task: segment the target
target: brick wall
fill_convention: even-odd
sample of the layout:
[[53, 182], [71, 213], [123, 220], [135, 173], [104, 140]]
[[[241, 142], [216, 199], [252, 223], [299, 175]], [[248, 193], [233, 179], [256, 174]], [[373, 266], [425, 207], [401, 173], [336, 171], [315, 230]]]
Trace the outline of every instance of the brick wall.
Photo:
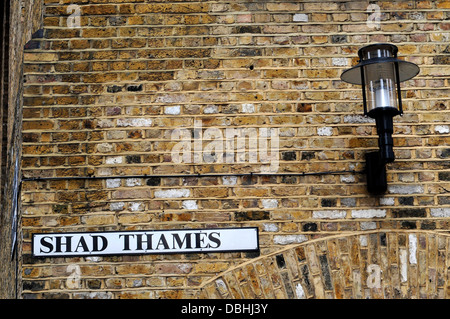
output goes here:
[[13, 239], [17, 213], [15, 209], [18, 196], [20, 180], [21, 135], [23, 86], [23, 49], [26, 42], [31, 39], [33, 33], [42, 27], [42, 0], [26, 0], [14, 1], [4, 0], [1, 5], [2, 26], [1, 31], [2, 38], [1, 45], [1, 97], [0, 109], [2, 127], [0, 131], [0, 139], [1, 143], [0, 152], [1, 161], [0, 166], [0, 231], [1, 235], [0, 246], [0, 298], [12, 298], [16, 296], [16, 282], [18, 258], [17, 251], [13, 249], [14, 243]]
[[[260, 231], [260, 258], [314, 239], [363, 231], [408, 230], [446, 232], [449, 220], [449, 89], [449, 1], [377, 1], [374, 13], [367, 13], [369, 1], [312, 2], [182, 1], [72, 1], [46, 0], [43, 33], [29, 43], [24, 55], [23, 172], [21, 231], [23, 235], [22, 296], [28, 298], [176, 298], [203, 295], [197, 288], [203, 287], [221, 273], [252, 261], [256, 254], [242, 253], [58, 258], [36, 259], [31, 256], [31, 234], [37, 232], [102, 231], [257, 226]], [[378, 198], [366, 192], [364, 153], [378, 148], [374, 122], [362, 116], [361, 88], [341, 82], [340, 73], [356, 63], [358, 48], [377, 41], [397, 44], [400, 57], [420, 65], [420, 75], [403, 85], [404, 116], [394, 118], [395, 162], [388, 165], [388, 192]], [[251, 137], [244, 145], [236, 136]]]

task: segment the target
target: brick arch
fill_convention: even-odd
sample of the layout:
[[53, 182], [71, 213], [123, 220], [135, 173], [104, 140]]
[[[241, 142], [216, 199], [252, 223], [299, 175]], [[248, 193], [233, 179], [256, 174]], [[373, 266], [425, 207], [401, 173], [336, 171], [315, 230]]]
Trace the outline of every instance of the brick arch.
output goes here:
[[321, 238], [290, 246], [280, 250], [251, 260], [226, 271], [204, 283], [199, 292], [200, 298], [224, 298], [228, 299], [255, 298], [273, 298], [277, 299], [312, 298], [318, 299], [329, 298], [345, 299], [356, 298], [392, 299], [403, 298], [448, 298], [450, 294], [449, 280], [450, 254], [448, 250], [450, 246], [450, 234], [422, 231], [379, 230]]

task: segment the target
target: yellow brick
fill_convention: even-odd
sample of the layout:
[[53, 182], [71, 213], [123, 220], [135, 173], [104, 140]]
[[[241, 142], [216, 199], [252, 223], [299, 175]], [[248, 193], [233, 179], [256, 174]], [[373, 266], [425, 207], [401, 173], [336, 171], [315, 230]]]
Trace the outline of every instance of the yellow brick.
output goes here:
[[58, 54], [56, 53], [25, 53], [24, 56], [24, 60], [27, 61], [39, 61], [46, 62], [57, 61], [58, 59]]

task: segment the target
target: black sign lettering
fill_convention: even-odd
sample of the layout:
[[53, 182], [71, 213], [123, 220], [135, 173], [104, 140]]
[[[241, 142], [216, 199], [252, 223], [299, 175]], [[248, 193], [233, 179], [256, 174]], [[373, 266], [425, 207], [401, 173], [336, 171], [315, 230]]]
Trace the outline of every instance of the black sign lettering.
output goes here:
[[78, 243], [76, 249], [75, 247], [75, 252], [78, 252], [80, 247], [81, 247], [83, 252], [85, 252], [89, 251], [89, 249], [84, 238], [85, 237], [81, 237]]
[[173, 248], [175, 249], [177, 248], [182, 249], [184, 244], [185, 244], [185, 249], [192, 249], [191, 240], [191, 234], [189, 233], [184, 234], [183, 240], [180, 239], [180, 235], [176, 233], [173, 233]]
[[219, 237], [220, 237], [220, 233], [218, 232], [211, 232], [208, 236], [209, 240], [217, 245], [215, 246], [209, 245], [209, 247], [213, 248], [217, 248], [219, 247], [221, 243]]
[[[99, 235], [93, 235], [95, 236], [90, 235], [92, 236], [93, 250], [91, 251], [96, 252], [100, 252], [106, 249], [107, 245], [108, 245], [108, 241], [106, 238], [106, 237]], [[99, 239], [101, 239], [101, 245], [102, 245], [100, 249], [99, 246]]]
[[[40, 241], [41, 246], [48, 248], [48, 251], [45, 251], [41, 248], [40, 247], [40, 252], [43, 253], [50, 253], [53, 249], [52, 238], [48, 236], [44, 236], [46, 237], [42, 237]], [[50, 241], [47, 241], [48, 240]]]
[[204, 237], [208, 235], [205, 233], [195, 233], [195, 240], [196, 244], [195, 248], [206, 248], [206, 246], [202, 246], [203, 242], [204, 244], [205, 239]]
[[123, 234], [119, 235], [119, 238], [124, 237], [123, 245], [123, 249], [122, 250], [128, 251], [130, 250], [129, 239], [130, 237], [134, 237], [136, 235], [130, 234]]
[[[144, 234], [136, 234], [136, 250], [148, 250], [152, 249], [152, 238], [153, 234], [145, 234], [145, 240], [143, 240], [143, 238]], [[142, 244], [146, 243], [146, 248], [143, 248]]]
[[169, 249], [169, 246], [165, 237], [164, 234], [161, 234], [161, 236], [156, 247], [157, 250], [161, 248], [159, 248], [162, 244], [163, 248], [161, 249]]
[[105, 255], [138, 254], [192, 253], [199, 252], [255, 251], [259, 249], [258, 242], [258, 228], [245, 228], [226, 228], [178, 230], [169, 230], [109, 232], [49, 234], [33, 234], [33, 255], [39, 257], [74, 256]]
[[[66, 247], [65, 248], [65, 252], [71, 252], [71, 242], [72, 236], [57, 236], [56, 238], [55, 236], [56, 243], [56, 247], [55, 252], [62, 252], [62, 246]], [[61, 240], [65, 237], [65, 241]]]

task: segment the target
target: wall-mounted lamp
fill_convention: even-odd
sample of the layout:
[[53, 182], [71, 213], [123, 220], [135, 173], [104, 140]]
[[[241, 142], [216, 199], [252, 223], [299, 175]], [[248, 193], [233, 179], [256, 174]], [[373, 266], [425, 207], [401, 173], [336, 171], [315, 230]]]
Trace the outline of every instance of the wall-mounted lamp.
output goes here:
[[419, 72], [419, 67], [413, 63], [397, 59], [398, 48], [394, 45], [382, 43], [369, 45], [359, 49], [358, 54], [360, 59], [355, 67], [344, 71], [340, 77], [344, 81], [353, 84], [362, 85], [362, 90], [364, 114], [376, 120], [377, 132], [379, 136], [378, 141], [379, 147], [379, 151], [367, 153], [366, 158], [367, 188], [370, 193], [379, 194], [383, 193], [387, 190], [386, 169], [385, 164], [395, 161], [395, 156], [393, 150], [393, 117], [403, 113], [400, 86], [400, 82], [408, 80], [416, 76]]

